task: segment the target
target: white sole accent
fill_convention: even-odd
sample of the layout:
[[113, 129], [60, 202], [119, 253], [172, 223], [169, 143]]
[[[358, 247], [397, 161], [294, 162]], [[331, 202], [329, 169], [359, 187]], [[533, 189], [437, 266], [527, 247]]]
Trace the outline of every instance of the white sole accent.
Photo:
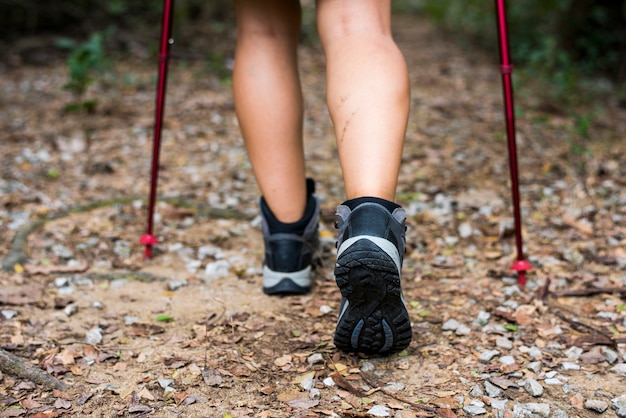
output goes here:
[[394, 262], [398, 270], [398, 274], [401, 275], [401, 265], [400, 256], [398, 250], [393, 243], [383, 238], [375, 236], [365, 235], [359, 235], [348, 239], [342, 243], [337, 252], [337, 257], [338, 257], [349, 248], [356, 242], [360, 240], [365, 239], [369, 240], [374, 243], [380, 248], [387, 254], [389, 255]]
[[302, 270], [294, 272], [277, 272], [270, 269], [265, 265], [263, 268], [263, 287], [270, 288], [278, 284], [284, 279], [290, 279], [292, 282], [301, 287], [310, 287], [311, 283], [311, 265]]

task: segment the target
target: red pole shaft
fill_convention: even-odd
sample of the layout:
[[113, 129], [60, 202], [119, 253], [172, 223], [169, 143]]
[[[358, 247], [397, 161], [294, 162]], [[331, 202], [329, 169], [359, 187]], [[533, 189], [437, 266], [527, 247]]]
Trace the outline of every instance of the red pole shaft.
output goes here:
[[496, 0], [497, 20], [498, 31], [499, 49], [501, 61], [501, 68], [506, 129], [508, 145], [511, 185], [513, 204], [515, 235], [517, 254], [517, 262], [511, 267], [518, 272], [518, 281], [521, 286], [525, 286], [525, 271], [529, 269], [531, 265], [524, 259], [519, 189], [519, 180], [518, 173], [515, 120], [512, 78], [511, 77], [513, 67], [510, 60], [505, 3], [505, 0]]
[[174, 0], [164, 0], [162, 26], [159, 57], [159, 67], [157, 87], [154, 129], [152, 161], [150, 195], [148, 205], [148, 214], [147, 231], [140, 241], [146, 245], [144, 257], [150, 259], [152, 246], [158, 242], [157, 238], [153, 234], [155, 205], [156, 201], [158, 177], [160, 148], [161, 140], [162, 126], [165, 103], [167, 80], [167, 75], [170, 47], [173, 42], [171, 37], [173, 14], [173, 6]]

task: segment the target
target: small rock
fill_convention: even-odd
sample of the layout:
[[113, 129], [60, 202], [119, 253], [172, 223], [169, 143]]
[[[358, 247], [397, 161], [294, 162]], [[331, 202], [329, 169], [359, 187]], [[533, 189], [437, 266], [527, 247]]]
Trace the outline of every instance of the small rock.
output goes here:
[[505, 399], [495, 400], [495, 399], [491, 401], [491, 406], [493, 409], [500, 410], [504, 410], [508, 401]]
[[323, 380], [323, 384], [327, 387], [332, 387], [336, 386], [336, 384], [332, 378], [333, 377], [328, 377], [324, 379]]
[[402, 391], [405, 387], [406, 386], [402, 383], [398, 382], [388, 382], [385, 386], [384, 388], [389, 391], [392, 392], [397, 392]]
[[214, 262], [207, 264], [205, 268], [205, 273], [208, 277], [213, 278], [218, 278], [230, 275], [231, 264], [225, 260], [219, 260]]
[[561, 410], [554, 410], [553, 413], [553, 418], [569, 418], [568, 414], [565, 411]]
[[469, 395], [473, 398], [481, 398], [485, 395], [484, 394], [482, 387], [478, 384], [477, 384], [473, 386], [474, 387], [470, 390]]
[[564, 352], [564, 353], [568, 359], [578, 360], [583, 352], [583, 349], [579, 347], [573, 346], [572, 346]]
[[61, 244], [54, 244], [51, 249], [54, 255], [60, 258], [65, 259], [70, 259], [74, 257], [74, 253], [68, 248], [65, 246]]
[[480, 326], [484, 326], [487, 325], [491, 315], [489, 312], [483, 311], [479, 311], [479, 312], [475, 321], [476, 325]]
[[484, 385], [487, 395], [492, 398], [495, 398], [501, 395], [501, 391], [499, 388], [488, 381], [485, 381]]
[[131, 254], [131, 246], [129, 242], [124, 240], [117, 240], [116, 242], [115, 240], [113, 252], [118, 256], [122, 258], [129, 258]]
[[326, 305], [321, 305], [319, 309], [321, 314], [327, 314], [331, 312], [332, 312], [332, 308], [330, 306]]
[[181, 280], [175, 280], [168, 282], [167, 287], [168, 291], [176, 291], [183, 287], [188, 285], [188, 284], [187, 280], [183, 279]]
[[454, 319], [451, 319], [447, 321], [442, 325], [442, 330], [445, 331], [456, 331], [459, 327], [461, 325], [458, 321]]
[[619, 357], [618, 353], [611, 349], [603, 346], [601, 348], [602, 353], [609, 364], [614, 364], [619, 358]]
[[617, 411], [617, 415], [620, 417], [626, 417], [626, 393], [622, 395], [611, 400], [612, 404], [612, 408]]
[[64, 309], [64, 313], [69, 317], [77, 313], [79, 308], [78, 309], [78, 305], [74, 303], [69, 303]]
[[89, 345], [95, 345], [101, 343], [103, 338], [102, 333], [102, 329], [100, 328], [94, 328], [87, 331], [86, 336], [86, 343]]
[[4, 318], [8, 320], [12, 319], [13, 318], [17, 315], [17, 311], [11, 310], [2, 310], [1, 313]]
[[487, 413], [486, 409], [482, 406], [474, 404], [471, 404], [464, 407], [463, 406], [463, 411], [472, 416], [480, 415], [485, 414]]
[[124, 324], [127, 326], [133, 325], [139, 321], [139, 319], [138, 317], [130, 316], [126, 315], [128, 316], [124, 316]]
[[495, 357], [499, 355], [500, 355], [500, 351], [496, 350], [487, 350], [482, 352], [479, 356], [479, 360], [483, 363], [488, 363]]
[[542, 403], [525, 403], [527, 404], [523, 404], [523, 408], [534, 414], [538, 415], [538, 416], [547, 418], [550, 414], [550, 404]]
[[563, 383], [560, 379], [556, 378], [548, 378], [544, 380], [544, 383], [548, 385], [562, 385]]
[[542, 350], [537, 347], [534, 346], [529, 349], [528, 354], [532, 359], [539, 359], [543, 357], [543, 355]]
[[507, 365], [511, 365], [516, 363], [515, 358], [512, 356], [508, 355], [506, 356], [501, 356], [499, 360], [501, 364]]
[[580, 370], [581, 369], [580, 365], [577, 364], [572, 362], [563, 362], [561, 365], [562, 369], [566, 371]]
[[534, 379], [530, 378], [528, 379], [527, 379], [525, 384], [524, 387], [527, 393], [534, 397], [539, 397], [543, 395], [544, 390], [542, 386]]
[[614, 366], [610, 369], [611, 371], [618, 374], [622, 376], [626, 376], [626, 363], [621, 363]]
[[459, 225], [458, 229], [458, 233], [461, 238], [466, 239], [464, 238], [469, 238], [472, 234], [473, 233], [473, 229], [471, 225], [467, 222], [464, 222]]
[[584, 403], [584, 408], [596, 412], [601, 413], [605, 412], [608, 408], [609, 407], [608, 403], [602, 400], [591, 399], [587, 399]]
[[318, 399], [321, 397], [321, 393], [320, 390], [314, 387], [309, 391], [309, 397], [312, 399]]
[[322, 354], [320, 353], [314, 353], [307, 358], [307, 363], [310, 365], [318, 364], [320, 363], [324, 363], [324, 358]]
[[166, 388], [174, 383], [175, 382], [171, 379], [160, 378], [156, 381], [158, 381], [158, 383], [162, 389], [166, 389]]
[[455, 330], [455, 334], [458, 336], [463, 336], [468, 335], [471, 333], [471, 329], [467, 326], [463, 324], [460, 324], [458, 328]]
[[376, 367], [373, 362], [368, 361], [364, 361], [361, 366], [361, 369], [359, 369], [363, 372], [370, 372], [375, 370], [376, 368]]
[[527, 369], [532, 371], [536, 374], [538, 374], [540, 373], [542, 369], [542, 365], [541, 362], [535, 361], [533, 362], [532, 362], [527, 365]]
[[513, 345], [512, 341], [505, 337], [501, 336], [500, 336], [496, 338], [496, 346], [500, 348], [508, 350], [512, 349]]
[[63, 287], [68, 286], [70, 285], [70, 281], [69, 278], [65, 277], [57, 277], [59, 278], [55, 278], [54, 283], [55, 283], [55, 287], [59, 288]]
[[304, 378], [300, 383], [301, 388], [305, 391], [308, 391], [313, 388], [315, 384], [314, 379], [309, 377], [310, 378]]
[[391, 410], [387, 407], [382, 405], [375, 405], [367, 411], [367, 414], [374, 416], [388, 417]]
[[103, 307], [102, 303], [98, 301], [94, 301], [92, 304], [92, 307], [96, 309], [102, 309]]

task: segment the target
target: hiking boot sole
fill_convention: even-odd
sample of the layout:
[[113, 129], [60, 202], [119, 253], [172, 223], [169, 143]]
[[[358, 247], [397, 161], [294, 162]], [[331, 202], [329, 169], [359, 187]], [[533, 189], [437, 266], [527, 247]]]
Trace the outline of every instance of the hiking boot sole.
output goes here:
[[335, 345], [339, 350], [372, 354], [388, 354], [401, 351], [409, 346], [412, 335], [410, 321], [401, 291], [400, 260], [396, 247], [390, 242], [382, 238], [373, 236], [356, 236], [342, 243], [335, 268], [335, 278], [342, 295], [345, 299], [340, 313], [334, 340]]

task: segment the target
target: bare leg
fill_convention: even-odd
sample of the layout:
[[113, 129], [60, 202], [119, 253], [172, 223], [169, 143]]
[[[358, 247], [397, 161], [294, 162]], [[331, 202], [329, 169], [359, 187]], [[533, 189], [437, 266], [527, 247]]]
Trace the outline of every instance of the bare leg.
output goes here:
[[262, 193], [268, 205], [276, 217], [283, 222], [294, 222], [302, 217], [306, 203], [305, 170], [302, 137], [302, 99], [296, 54], [301, 20], [300, 2], [292, 0], [235, 0], [237, 23], [237, 42], [233, 80], [233, 89], [237, 115], [253, 170]]
[[317, 0], [318, 26], [327, 61], [327, 98], [329, 109], [334, 124], [347, 199], [371, 196], [393, 201], [395, 192], [410, 104], [410, 91], [407, 67], [404, 58], [390, 35], [390, 0]]

